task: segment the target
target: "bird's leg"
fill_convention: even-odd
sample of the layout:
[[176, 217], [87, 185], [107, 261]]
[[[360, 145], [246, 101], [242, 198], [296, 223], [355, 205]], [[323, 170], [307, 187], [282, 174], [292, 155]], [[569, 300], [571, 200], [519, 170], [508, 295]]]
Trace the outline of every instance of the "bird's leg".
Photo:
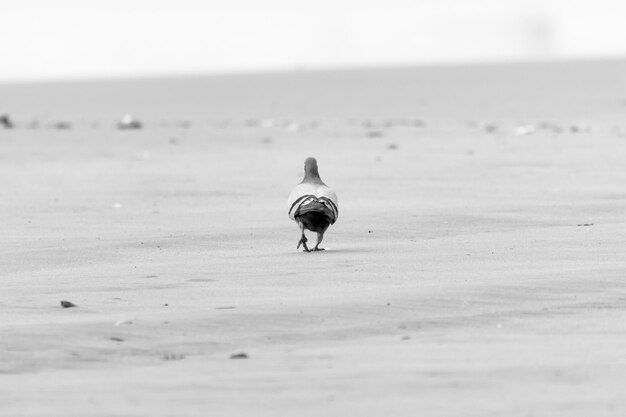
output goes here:
[[321, 245], [326, 228], [322, 231], [317, 233], [317, 242], [315, 248], [312, 250], [317, 251], [321, 251], [325, 249], [323, 248], [319, 248], [320, 243]]
[[310, 252], [306, 244], [307, 240], [307, 239], [304, 232], [304, 225], [301, 223], [299, 224], [302, 232], [302, 235], [300, 240], [298, 243], [297, 248], [298, 250], [301, 245], [304, 247], [304, 251], [309, 252]]

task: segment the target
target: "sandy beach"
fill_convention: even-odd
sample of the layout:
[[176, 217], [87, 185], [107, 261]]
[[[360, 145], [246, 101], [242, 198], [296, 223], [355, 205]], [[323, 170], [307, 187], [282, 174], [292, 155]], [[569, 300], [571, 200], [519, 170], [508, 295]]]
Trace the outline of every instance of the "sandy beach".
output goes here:
[[[0, 129], [0, 363], [0, 416], [53, 416], [624, 416], [626, 408], [626, 147], [626, 61], [605, 62], [292, 73], [47, 84], [0, 85], [0, 114], [10, 114], [16, 126]], [[302, 163], [307, 156], [316, 156], [323, 180], [339, 194], [339, 220], [326, 234], [322, 253], [296, 251], [300, 230], [287, 216], [286, 197], [302, 176]], [[142, 129], [118, 130], [115, 123], [128, 112], [143, 122]], [[62, 299], [76, 304], [76, 308], [61, 308]]]

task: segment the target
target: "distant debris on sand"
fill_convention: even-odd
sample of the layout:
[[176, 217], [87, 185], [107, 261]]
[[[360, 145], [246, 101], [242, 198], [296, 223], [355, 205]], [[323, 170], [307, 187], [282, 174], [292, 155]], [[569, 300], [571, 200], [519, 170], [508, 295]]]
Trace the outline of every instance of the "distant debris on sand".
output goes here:
[[65, 300], [61, 301], [60, 302], [61, 307], [66, 308], [78, 307], [76, 305], [69, 301], [63, 301]]
[[367, 137], [372, 138], [379, 138], [384, 136], [384, 133], [381, 131], [376, 130], [372, 130], [372, 131], [367, 132]]
[[494, 123], [488, 123], [484, 125], [483, 124], [482, 129], [487, 133], [495, 133], [498, 129], [498, 125]]
[[118, 129], [123, 130], [140, 129], [144, 126], [143, 125], [136, 117], [130, 114], [125, 114], [118, 123], [117, 125]]
[[70, 122], [62, 121], [58, 121], [53, 124], [53, 128], [57, 129], [58, 130], [67, 130], [72, 129], [72, 125]]
[[11, 119], [9, 115], [5, 114], [1, 115], [0, 116], [0, 125], [7, 129], [11, 129], [15, 127], [15, 125]]
[[479, 129], [485, 132], [490, 134], [495, 133], [499, 130], [499, 126], [495, 123], [491, 122], [486, 122], [470, 120], [466, 124], [467, 127], [473, 129]]
[[550, 122], [546, 121], [543, 121], [539, 122], [538, 127], [539, 129], [557, 134], [559, 134], [563, 132], [563, 128], [557, 124]]
[[249, 358], [248, 354], [244, 353], [239, 353], [235, 354], [232, 354], [230, 357], [230, 359], [247, 359]]
[[571, 125], [570, 125], [569, 129], [571, 133], [589, 133], [591, 130], [590, 126], [589, 126], [585, 124], [573, 124]]

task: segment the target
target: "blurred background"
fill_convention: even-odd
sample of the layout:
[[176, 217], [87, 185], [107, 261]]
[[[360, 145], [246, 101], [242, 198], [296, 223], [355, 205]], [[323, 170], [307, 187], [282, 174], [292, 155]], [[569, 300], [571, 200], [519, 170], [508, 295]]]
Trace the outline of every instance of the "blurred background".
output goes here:
[[576, 59], [618, 58], [626, 55], [626, 2], [618, 0], [472, 0], [318, 0], [314, 2], [296, 2], [292, 0], [114, 0], [100, 1], [70, 0], [2, 0], [0, 37], [3, 41], [0, 62], [0, 82], [61, 79], [198, 74], [370, 66], [396, 66]]

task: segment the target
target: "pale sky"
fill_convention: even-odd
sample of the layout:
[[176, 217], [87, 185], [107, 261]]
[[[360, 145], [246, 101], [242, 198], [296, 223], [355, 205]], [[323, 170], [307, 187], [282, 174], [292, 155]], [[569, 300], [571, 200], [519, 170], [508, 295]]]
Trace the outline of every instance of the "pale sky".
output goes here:
[[65, 78], [106, 77], [173, 74], [339, 67], [431, 64], [542, 59], [626, 57], [626, 2], [622, 0], [328, 0], [305, 1], [281, 0], [0, 0], [0, 81]]

